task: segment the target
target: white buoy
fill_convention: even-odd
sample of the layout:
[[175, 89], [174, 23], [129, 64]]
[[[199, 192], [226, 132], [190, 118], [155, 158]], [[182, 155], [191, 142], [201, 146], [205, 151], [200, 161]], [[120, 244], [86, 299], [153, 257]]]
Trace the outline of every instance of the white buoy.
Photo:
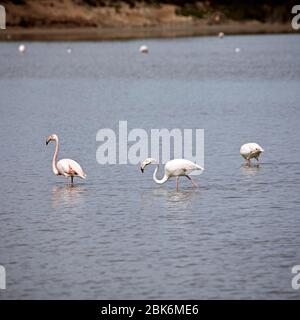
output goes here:
[[139, 50], [141, 54], [142, 53], [148, 53], [149, 51], [148, 47], [146, 45], [142, 45]]
[[235, 52], [238, 53], [242, 50], [241, 49], [237, 47], [236, 49], [235, 47]]
[[26, 49], [26, 46], [24, 44], [20, 44], [18, 49], [21, 54], [25, 53]]
[[223, 38], [224, 37], [224, 33], [223, 32], [219, 32], [218, 36], [219, 38]]

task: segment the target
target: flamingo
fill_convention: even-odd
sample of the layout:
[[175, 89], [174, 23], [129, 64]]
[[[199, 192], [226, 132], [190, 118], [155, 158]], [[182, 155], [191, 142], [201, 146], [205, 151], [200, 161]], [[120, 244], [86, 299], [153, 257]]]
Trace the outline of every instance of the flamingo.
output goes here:
[[257, 160], [257, 164], [259, 164], [259, 157], [262, 152], [264, 152], [264, 150], [261, 146], [256, 143], [247, 143], [243, 145], [242, 145], [240, 149], [240, 153], [242, 157], [244, 157], [247, 163], [247, 165], [251, 166], [251, 162], [250, 160], [251, 158], [255, 158]]
[[86, 179], [86, 175], [79, 164], [75, 161], [71, 159], [62, 159], [58, 161], [57, 162], [58, 150], [59, 140], [57, 135], [55, 134], [51, 134], [46, 140], [46, 144], [47, 146], [50, 141], [55, 141], [56, 144], [54, 153], [52, 161], [52, 169], [54, 174], [57, 175], [62, 175], [65, 177], [71, 177], [71, 183], [73, 186], [73, 179], [76, 175], [77, 176], [83, 179]]
[[176, 177], [176, 191], [179, 191], [179, 178], [180, 176], [184, 176], [188, 178], [192, 183], [194, 187], [197, 187], [197, 185], [189, 175], [192, 171], [199, 170], [205, 170], [202, 167], [188, 160], [184, 159], [176, 159], [168, 161], [165, 165], [164, 172], [165, 170], [164, 175], [162, 179], [158, 179], [156, 175], [159, 168], [159, 164], [156, 159], [150, 158], [146, 158], [141, 164], [141, 170], [143, 174], [144, 170], [144, 169], [147, 165], [152, 164], [156, 164], [156, 168], [153, 174], [153, 179], [156, 183], [161, 184], [165, 183], [168, 179], [172, 177]]

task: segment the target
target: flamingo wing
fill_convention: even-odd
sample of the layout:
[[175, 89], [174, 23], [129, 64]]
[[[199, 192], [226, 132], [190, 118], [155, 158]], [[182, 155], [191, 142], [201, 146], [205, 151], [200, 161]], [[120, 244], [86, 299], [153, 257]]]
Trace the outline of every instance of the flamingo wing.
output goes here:
[[60, 174], [68, 177], [71, 176], [78, 176], [85, 180], [86, 176], [86, 175], [80, 165], [75, 161], [71, 159], [63, 159], [57, 162], [57, 168]]

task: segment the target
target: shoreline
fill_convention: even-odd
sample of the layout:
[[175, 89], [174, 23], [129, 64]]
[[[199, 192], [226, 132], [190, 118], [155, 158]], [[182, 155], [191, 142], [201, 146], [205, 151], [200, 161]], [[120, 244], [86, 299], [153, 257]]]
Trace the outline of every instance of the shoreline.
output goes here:
[[203, 23], [167, 25], [140, 27], [103, 27], [99, 28], [95, 27], [53, 28], [13, 28], [9, 27], [4, 30], [0, 30], [0, 41], [93, 41], [116, 40], [144, 39], [157, 38], [169, 38], [201, 36], [216, 36], [221, 31], [226, 35], [277, 34], [299, 34], [299, 31], [293, 30], [290, 23], [285, 24], [273, 23], [260, 23], [253, 20], [248, 22], [233, 22], [224, 24], [210, 25]]

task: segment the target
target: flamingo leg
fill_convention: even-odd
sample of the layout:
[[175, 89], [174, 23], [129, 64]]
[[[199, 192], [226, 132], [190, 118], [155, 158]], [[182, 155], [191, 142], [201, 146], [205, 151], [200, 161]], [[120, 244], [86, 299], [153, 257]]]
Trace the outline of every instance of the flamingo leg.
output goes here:
[[248, 166], [251, 166], [251, 162], [249, 158], [248, 160], [247, 158], [246, 163]]
[[179, 189], [179, 178], [177, 175], [176, 180], [176, 190], [178, 193]]
[[195, 187], [199, 187], [198, 186], [190, 176], [186, 175], [187, 178], [191, 181], [193, 186]]
[[73, 186], [73, 176], [71, 176], [71, 183]]

